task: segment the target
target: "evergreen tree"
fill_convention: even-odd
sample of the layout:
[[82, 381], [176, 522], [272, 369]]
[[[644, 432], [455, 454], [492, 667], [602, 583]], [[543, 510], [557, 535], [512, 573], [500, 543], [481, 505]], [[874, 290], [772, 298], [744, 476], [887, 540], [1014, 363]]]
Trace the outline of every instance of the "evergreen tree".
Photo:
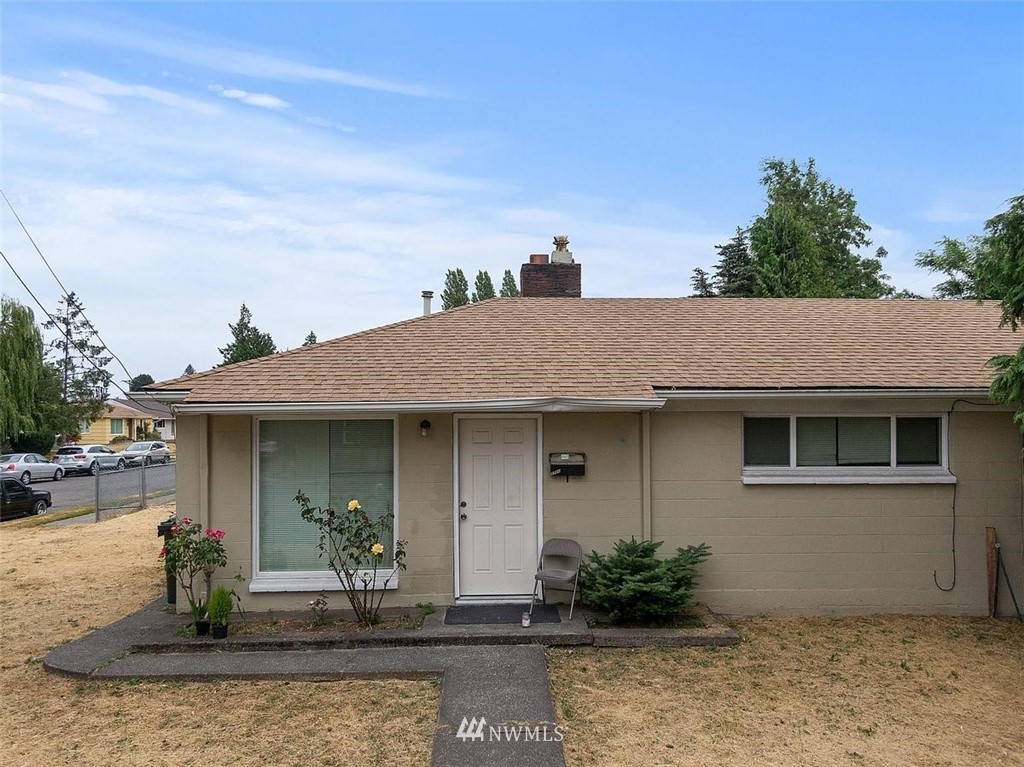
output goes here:
[[302, 346], [309, 346], [314, 345], [318, 342], [316, 334], [312, 331], [306, 336]]
[[702, 298], [716, 296], [710, 280], [708, 273], [700, 267], [693, 269], [691, 280], [691, 284], [694, 292], [691, 297], [698, 297]]
[[40, 408], [41, 388], [47, 375], [42, 334], [35, 322], [33, 310], [4, 295], [0, 301], [0, 442], [8, 443], [13, 436], [39, 429], [42, 425]]
[[190, 362], [186, 367], [182, 375], [187, 376], [194, 375], [196, 371], [192, 364]]
[[506, 269], [504, 273], [499, 295], [502, 297], [517, 297], [521, 295], [520, 291], [511, 270]]
[[50, 346], [56, 357], [54, 363], [59, 397], [48, 413], [49, 426], [63, 436], [78, 434], [81, 421], [94, 421], [104, 412], [108, 389], [112, 375], [104, 369], [112, 359], [84, 312], [84, 307], [73, 291], [61, 299], [58, 308], [44, 325], [46, 329], [56, 331], [56, 335]]
[[217, 350], [223, 355], [223, 362], [218, 366], [222, 366], [262, 357], [276, 353], [277, 349], [270, 335], [259, 330], [251, 324], [252, 313], [243, 302], [240, 311], [240, 317], [236, 324], [228, 324], [234, 339], [226, 346]]
[[495, 291], [492, 280], [487, 271], [482, 270], [477, 273], [475, 280], [474, 291], [471, 297], [473, 303], [496, 297]]
[[735, 235], [727, 244], [715, 246], [719, 254], [719, 260], [715, 267], [715, 275], [711, 284], [716, 289], [712, 292], [725, 297], [749, 297], [755, 294], [755, 277], [753, 265], [753, 258], [748, 246], [747, 233], [738, 226]]
[[447, 270], [445, 279], [444, 288], [441, 295], [442, 303], [442, 309], [446, 310], [470, 303], [468, 288], [468, 282], [462, 270], [458, 268], [454, 270]]
[[129, 391], [140, 391], [143, 387], [154, 383], [154, 380], [150, 374], [143, 373], [134, 377], [127, 382], [129, 385]]
[[838, 293], [825, 272], [817, 243], [810, 222], [785, 208], [777, 206], [764, 216], [757, 218], [751, 229], [751, 248], [755, 254], [755, 270], [754, 295], [761, 297], [836, 297]]

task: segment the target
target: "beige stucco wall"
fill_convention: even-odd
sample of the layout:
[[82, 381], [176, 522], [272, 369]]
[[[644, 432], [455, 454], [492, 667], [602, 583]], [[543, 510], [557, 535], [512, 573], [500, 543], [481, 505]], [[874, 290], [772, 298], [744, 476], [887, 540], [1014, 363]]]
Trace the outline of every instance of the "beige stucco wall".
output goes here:
[[[850, 614], [879, 612], [984, 613], [987, 607], [984, 545], [986, 525], [997, 527], [1012, 578], [1021, 584], [1021, 441], [1008, 413], [957, 411], [950, 419], [950, 464], [958, 485], [744, 485], [741, 480], [742, 411], [656, 413], [652, 418], [652, 495], [653, 537], [666, 540], [665, 548], [707, 542], [714, 552], [703, 568], [698, 598], [718, 611], [731, 614], [794, 613]], [[934, 585], [933, 571], [944, 588], [951, 584], [951, 509], [955, 486], [957, 523], [957, 586], [945, 593]], [[806, 411], [836, 412], [835, 404], [813, 403]], [[901, 412], [928, 411], [928, 405], [904, 404]], [[1004, 590], [1003, 611], [1010, 609]]]
[[[243, 597], [244, 610], [302, 609], [312, 596], [306, 593], [249, 593], [232, 579], [239, 572], [248, 584], [252, 577], [252, 431], [255, 422], [248, 416], [185, 416], [178, 416], [178, 478], [177, 501], [179, 515], [201, 520], [205, 526], [224, 529], [228, 566], [219, 572], [214, 583], [235, 588]], [[407, 415], [399, 418], [399, 538], [410, 541], [407, 569], [399, 575], [399, 589], [388, 594], [384, 605], [413, 605], [418, 602], [448, 603], [453, 600], [452, 453], [452, 416], [429, 415], [432, 425], [428, 438], [420, 437], [419, 424], [424, 415]], [[344, 597], [339, 591], [332, 600], [333, 606], [344, 607]], [[179, 611], [188, 609], [182, 597]], [[209, 488], [204, 502], [204, 485]]]
[[[946, 412], [951, 402], [906, 401], [895, 409], [866, 402], [808, 402], [675, 403], [650, 417], [650, 485], [643, 482], [643, 417], [636, 413], [547, 413], [542, 418], [544, 537], [573, 537], [588, 550], [609, 551], [617, 539], [644, 535], [644, 499], [647, 494], [653, 538], [666, 540], [662, 551], [705, 540], [715, 552], [703, 567], [699, 599], [727, 614], [794, 613], [945, 612], [982, 614], [986, 608], [984, 527], [996, 526], [1014, 585], [1024, 584], [1021, 556], [1021, 441], [1008, 412], [957, 410], [950, 420], [951, 469], [957, 476], [957, 588], [945, 594], [933, 585], [933, 570], [944, 587], [951, 579], [950, 524], [953, 485], [744, 485], [741, 480], [742, 412]], [[399, 537], [409, 541], [408, 570], [400, 574], [398, 591], [389, 593], [384, 604], [450, 603], [454, 596], [452, 414], [406, 414], [399, 418]], [[178, 416], [178, 510], [225, 531], [229, 562], [219, 581], [231, 586], [234, 573], [252, 577], [252, 419], [247, 416]], [[546, 459], [551, 452], [586, 452], [586, 477], [565, 479], [548, 474]], [[312, 595], [246, 593], [244, 607], [250, 610], [302, 608]], [[433, 423], [428, 437], [420, 437], [419, 422], [426, 417]], [[1000, 608], [1011, 609], [1004, 589]]]

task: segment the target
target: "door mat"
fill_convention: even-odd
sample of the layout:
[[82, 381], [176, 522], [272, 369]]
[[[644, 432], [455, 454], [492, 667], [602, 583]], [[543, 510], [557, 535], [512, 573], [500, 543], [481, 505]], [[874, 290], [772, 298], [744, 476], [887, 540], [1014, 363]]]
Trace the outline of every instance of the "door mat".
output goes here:
[[[523, 613], [529, 611], [529, 605], [517, 604], [504, 604], [500, 605], [465, 605], [448, 607], [445, 615], [444, 624], [449, 625], [513, 624], [519, 624]], [[537, 604], [534, 608], [530, 623], [561, 623], [557, 607], [553, 605]]]

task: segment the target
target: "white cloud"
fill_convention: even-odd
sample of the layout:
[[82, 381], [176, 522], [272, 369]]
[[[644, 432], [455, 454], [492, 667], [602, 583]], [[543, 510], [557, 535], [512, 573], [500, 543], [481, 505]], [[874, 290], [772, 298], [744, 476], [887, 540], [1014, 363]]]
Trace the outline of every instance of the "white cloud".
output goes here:
[[225, 98], [235, 100], [248, 105], [271, 109], [285, 109], [291, 107], [290, 103], [271, 94], [259, 93], [252, 93], [238, 88], [229, 88], [216, 84], [210, 84], [207, 89]]
[[114, 26], [79, 18], [47, 19], [42, 26], [45, 31], [61, 39], [86, 40], [109, 46], [135, 51], [191, 65], [244, 76], [294, 82], [319, 82], [418, 97], [438, 97], [442, 95], [439, 91], [421, 85], [315, 65], [284, 56], [244, 47], [240, 42], [224, 39], [201, 38], [185, 30], [166, 26], [157, 31], [147, 31], [139, 27]]

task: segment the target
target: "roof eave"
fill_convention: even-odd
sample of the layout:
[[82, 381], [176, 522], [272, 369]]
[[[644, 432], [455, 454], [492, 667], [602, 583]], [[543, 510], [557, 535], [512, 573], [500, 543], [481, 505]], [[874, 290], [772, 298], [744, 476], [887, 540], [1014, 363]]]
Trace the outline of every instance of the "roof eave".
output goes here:
[[988, 397], [988, 387], [960, 388], [928, 387], [861, 388], [849, 387], [824, 387], [822, 388], [723, 388], [655, 389], [658, 396], [668, 400], [776, 398], [885, 398]]
[[591, 412], [655, 410], [663, 406], [666, 400], [659, 398], [590, 398], [568, 397], [535, 397], [485, 400], [397, 401], [353, 402], [291, 402], [183, 403], [174, 405], [174, 412], [182, 414], [236, 414], [269, 415], [351, 413], [456, 412], [463, 413], [486, 412]]

